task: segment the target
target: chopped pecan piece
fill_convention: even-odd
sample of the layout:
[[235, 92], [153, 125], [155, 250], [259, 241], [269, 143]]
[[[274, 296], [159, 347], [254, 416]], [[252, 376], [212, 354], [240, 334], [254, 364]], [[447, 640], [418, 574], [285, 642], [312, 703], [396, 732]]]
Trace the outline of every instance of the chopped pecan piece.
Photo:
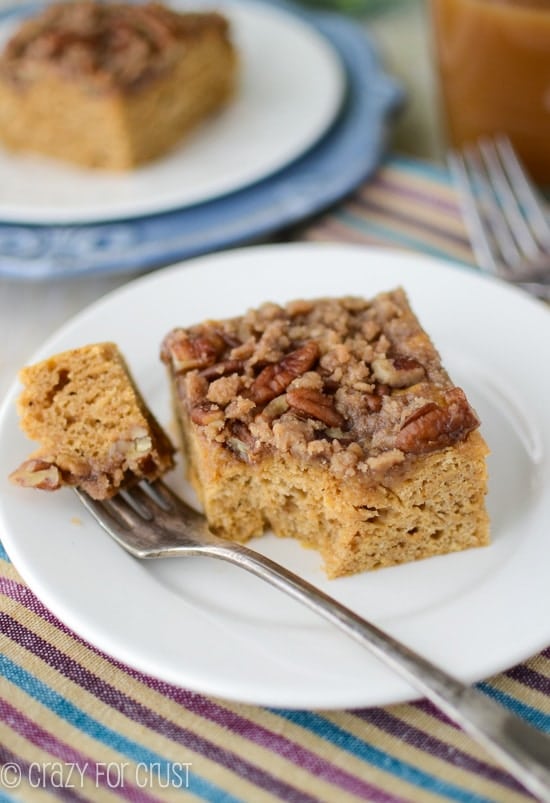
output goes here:
[[370, 412], [378, 412], [382, 406], [382, 397], [389, 394], [391, 390], [389, 386], [384, 384], [376, 384], [373, 392], [369, 392], [365, 394], [365, 399], [367, 407]]
[[329, 427], [339, 427], [343, 424], [344, 420], [340, 413], [335, 409], [333, 397], [329, 396], [314, 388], [300, 387], [302, 388], [292, 388], [287, 391], [286, 397], [291, 408], [323, 422]]
[[59, 489], [63, 483], [61, 477], [58, 467], [52, 463], [43, 459], [36, 458], [32, 458], [22, 463], [18, 469], [11, 473], [10, 480], [16, 484], [25, 487], [32, 487], [44, 490], [53, 491]]
[[283, 393], [293, 380], [310, 369], [319, 357], [319, 347], [315, 341], [308, 341], [301, 347], [287, 354], [277, 363], [267, 365], [258, 375], [250, 388], [250, 398], [257, 404], [265, 404]]
[[202, 426], [206, 426], [216, 421], [222, 421], [224, 418], [224, 412], [216, 405], [207, 401], [203, 401], [192, 407], [190, 413], [191, 420], [196, 424]]
[[403, 356], [398, 356], [393, 358], [381, 357], [375, 359], [372, 363], [372, 369], [375, 377], [380, 382], [395, 388], [399, 388], [408, 387], [422, 380], [425, 376], [425, 369], [416, 359]]
[[261, 418], [271, 422], [280, 416], [288, 410], [289, 404], [286, 395], [281, 395], [270, 401], [262, 411]]
[[475, 413], [469, 404], [463, 391], [456, 386], [443, 394], [442, 403], [428, 402], [409, 417], [405, 422], [397, 436], [395, 443], [396, 447], [406, 453], [421, 454], [451, 445], [465, 438], [468, 433], [476, 429], [479, 425], [479, 421]]
[[[127, 463], [137, 461], [148, 453], [152, 448], [152, 439], [144, 427], [135, 426], [126, 435], [113, 442], [109, 450], [109, 455], [118, 459], [123, 458]], [[83, 465], [79, 470], [85, 472], [86, 470]]]
[[239, 359], [229, 359], [215, 363], [203, 369], [200, 373], [205, 379], [210, 380], [222, 377], [234, 373], [241, 373], [244, 367], [244, 361]]
[[253, 459], [253, 454], [256, 443], [255, 439], [246, 425], [236, 420], [231, 427], [231, 434], [227, 439], [226, 443], [228, 448], [240, 459], [246, 462], [251, 462]]

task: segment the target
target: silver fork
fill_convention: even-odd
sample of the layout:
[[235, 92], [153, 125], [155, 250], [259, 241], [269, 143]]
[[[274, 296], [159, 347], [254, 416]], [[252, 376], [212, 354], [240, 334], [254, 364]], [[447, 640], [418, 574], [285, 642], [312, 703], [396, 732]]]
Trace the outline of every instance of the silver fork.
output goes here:
[[499, 136], [492, 139], [484, 138], [460, 152], [452, 150], [448, 155], [448, 165], [457, 190], [461, 209], [477, 263], [482, 270], [517, 284], [538, 297], [550, 301], [550, 224], [544, 202], [530, 180], [507, 137]]
[[272, 560], [242, 545], [219, 538], [209, 530], [205, 517], [187, 505], [160, 480], [152, 484], [142, 483], [131, 490], [122, 492], [110, 500], [98, 502], [77, 490], [78, 496], [104, 530], [134, 557], [144, 559], [172, 557], [208, 556], [234, 564], [248, 571], [299, 601], [352, 637], [398, 673], [424, 696], [428, 697], [445, 713], [481, 744], [525, 787], [542, 801], [550, 801], [550, 738], [473, 688], [467, 686], [315, 587]]

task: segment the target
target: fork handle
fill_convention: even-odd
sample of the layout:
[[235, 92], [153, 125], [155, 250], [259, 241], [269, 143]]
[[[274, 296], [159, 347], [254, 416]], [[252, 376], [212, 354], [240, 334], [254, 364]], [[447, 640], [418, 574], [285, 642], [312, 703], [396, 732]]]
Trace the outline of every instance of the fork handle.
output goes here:
[[542, 801], [550, 801], [550, 738], [475, 689], [467, 686], [371, 623], [361, 617], [306, 581], [268, 558], [241, 545], [216, 540], [207, 545], [197, 548], [197, 554], [205, 554], [235, 564], [269, 583], [299, 601], [336, 626], [369, 650], [399, 674], [422, 694], [430, 699], [445, 713], [483, 746], [525, 787]]

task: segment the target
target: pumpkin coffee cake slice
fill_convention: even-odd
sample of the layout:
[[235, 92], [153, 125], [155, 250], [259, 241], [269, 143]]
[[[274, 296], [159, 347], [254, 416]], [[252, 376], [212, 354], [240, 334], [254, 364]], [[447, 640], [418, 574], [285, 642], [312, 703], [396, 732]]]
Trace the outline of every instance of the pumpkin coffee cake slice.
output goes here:
[[416, 318], [402, 288], [366, 300], [354, 297], [299, 300], [283, 305], [267, 303], [238, 317], [173, 329], [164, 339], [161, 356], [168, 369], [190, 480], [197, 491], [212, 529], [223, 537], [243, 542], [270, 527], [277, 535], [293, 537], [321, 552], [327, 574], [334, 577], [488, 544], [489, 534], [484, 500], [487, 488], [486, 457], [488, 450], [479, 429], [479, 420], [462, 390], [451, 381], [432, 342]]
[[158, 2], [136, 3], [75, 0], [51, 4], [21, 23], [0, 54], [0, 141], [10, 150], [40, 154], [86, 167], [108, 170], [130, 170], [167, 154], [208, 118], [222, 109], [233, 98], [238, 82], [238, 54], [231, 37], [230, 22], [219, 12], [179, 12]]

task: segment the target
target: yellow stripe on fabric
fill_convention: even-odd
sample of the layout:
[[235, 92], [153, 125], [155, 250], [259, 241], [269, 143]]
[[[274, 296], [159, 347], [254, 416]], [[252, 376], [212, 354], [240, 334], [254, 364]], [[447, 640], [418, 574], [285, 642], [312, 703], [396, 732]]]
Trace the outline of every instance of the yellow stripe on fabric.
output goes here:
[[445, 255], [460, 261], [468, 262], [471, 258], [471, 251], [469, 246], [454, 242], [443, 233], [434, 231], [429, 231], [416, 225], [414, 221], [405, 221], [392, 218], [388, 215], [373, 208], [366, 210], [351, 200], [340, 214], [349, 225], [360, 228], [365, 224], [388, 228], [388, 240], [393, 236], [402, 240], [406, 237], [408, 246], [416, 250], [431, 250], [435, 249]]
[[486, 683], [496, 688], [515, 698], [521, 702], [546, 714], [550, 714], [550, 699], [546, 694], [537, 690], [506, 675], [502, 674], [492, 678]]
[[[374, 768], [345, 751], [339, 749], [329, 742], [283, 720], [275, 715], [254, 707], [226, 704], [216, 701], [227, 709], [231, 710], [272, 731], [281, 733], [291, 740], [306, 748], [323, 760], [333, 763], [350, 774], [364, 780], [367, 775], [369, 781], [389, 793], [393, 792], [397, 780]], [[292, 784], [324, 800], [332, 800], [336, 797], [341, 801], [356, 799], [354, 796], [319, 779], [269, 750], [256, 746], [245, 738], [233, 733], [231, 739], [231, 745], [233, 750], [282, 777], [291, 779]], [[92, 658], [98, 662], [94, 666], [94, 672], [127, 693], [133, 691], [147, 704], [176, 721], [177, 704], [144, 687], [136, 681], [118, 672], [111, 678], [113, 668], [110, 663], [92, 653]], [[185, 724], [214, 741], [218, 741], [214, 732], [218, 728], [194, 715], [184, 711]], [[227, 744], [227, 730], [219, 729], [219, 740], [221, 744]], [[369, 735], [366, 726], [359, 737], [364, 738]], [[201, 774], [205, 775], [205, 768], [200, 765]], [[232, 783], [229, 787], [235, 794], [235, 787]], [[44, 623], [44, 627], [52, 629], [50, 624]]]
[[387, 213], [390, 219], [396, 212], [412, 221], [416, 220], [427, 226], [440, 228], [443, 236], [466, 239], [467, 235], [463, 222], [455, 210], [450, 209], [445, 205], [439, 205], [431, 203], [423, 203], [421, 199], [413, 198], [397, 193], [394, 188], [381, 183], [374, 183], [357, 194], [357, 199], [370, 203], [374, 203]]
[[373, 232], [368, 232], [359, 228], [355, 229], [351, 228], [348, 224], [331, 217], [330, 221], [320, 223], [317, 227], [311, 227], [301, 238], [301, 240], [323, 243], [322, 242], [330, 243], [335, 242], [364, 245], [373, 245], [402, 251], [409, 254], [411, 249], [407, 249], [397, 243], [388, 242], [386, 237], [378, 236]]
[[415, 706], [406, 704], [400, 704], [387, 707], [387, 711], [412, 727], [418, 728], [439, 739], [451, 747], [469, 754], [473, 758], [479, 759], [479, 749], [476, 743], [461, 730], [451, 724], [432, 716], [427, 712]]
[[[521, 664], [529, 669], [538, 673], [545, 677], [550, 677], [550, 656], [545, 655], [545, 653], [541, 652], [527, 659]], [[490, 678], [488, 678], [488, 682], [490, 682]]]
[[[22, 787], [26, 766], [30, 771], [30, 778], [25, 783], [30, 795], [23, 795], [18, 788], [14, 788], [14, 795], [25, 801], [33, 794], [38, 799], [48, 798], [58, 799], [48, 783], [48, 778], [53, 780], [52, 786], [62, 787], [64, 783], [75, 791], [86, 795], [91, 799], [99, 799], [98, 794], [107, 803], [120, 802], [120, 796], [107, 788], [100, 789], [93, 778], [82, 775], [71, 769], [71, 765], [58, 758], [44, 748], [42, 749], [9, 727], [9, 723], [0, 721], [0, 743], [7, 745], [15, 757], [14, 762], [22, 771]], [[17, 688], [10, 684], [10, 700], [13, 706], [24, 712], [28, 717], [32, 702]], [[36, 713], [34, 705], [32, 709]]]
[[[474, 261], [463, 221], [458, 209], [454, 188], [413, 171], [404, 171], [389, 164], [380, 169], [371, 182], [365, 184], [337, 208], [321, 216], [304, 228], [300, 235], [302, 239], [316, 241], [330, 239], [331, 231], [337, 240], [383, 244], [417, 250], [437, 250], [439, 256], [446, 256], [470, 264]], [[339, 231], [335, 231], [335, 220], [339, 225]], [[406, 238], [406, 242], [399, 242], [400, 238]]]
[[[451, 751], [457, 750], [478, 761], [484, 761], [489, 765], [504, 771], [477, 743], [461, 730], [446, 722], [432, 716], [428, 713], [414, 706], [406, 704], [388, 706], [385, 710], [403, 722], [405, 731], [407, 726], [419, 729], [449, 746]], [[478, 794], [490, 794], [489, 786], [481, 788], [481, 783], [488, 783], [493, 789], [492, 795], [499, 801], [504, 799], [512, 801], [526, 801], [530, 800], [528, 795], [507, 788], [503, 785], [480, 776], [474, 769], [470, 770], [462, 766], [460, 770], [471, 777], [462, 780], [448, 772], [445, 768], [454, 766], [440, 759], [445, 770], [439, 773], [449, 779], [461, 784], [467, 788], [474, 788]], [[423, 762], [415, 759], [415, 763], [420, 766]], [[400, 746], [407, 748], [403, 742], [399, 742]], [[424, 753], [428, 758], [430, 753]]]
[[[407, 762], [420, 770], [465, 790], [470, 790], [478, 796], [485, 796], [500, 803], [527, 803], [530, 799], [528, 795], [518, 792], [473, 771], [464, 770], [460, 765], [448, 762], [412, 745], [408, 744], [401, 738], [390, 734], [371, 723], [368, 733], [368, 740], [370, 744], [401, 761]], [[326, 712], [323, 716], [356, 736], [364, 735], [365, 722], [351, 712], [341, 713]], [[403, 793], [406, 799], [420, 803], [431, 800], [439, 800], [440, 796], [407, 784]], [[477, 748], [477, 757], [481, 760], [486, 758], [488, 763], [492, 763], [481, 748]], [[464, 751], [474, 755], [474, 746], [472, 742], [469, 749]], [[394, 787], [397, 792], [397, 780], [392, 777]]]
[[[77, 651], [78, 659], [83, 666], [90, 665], [95, 675], [142, 702], [171, 721], [178, 722], [178, 708], [177, 704], [113, 667], [110, 662], [58, 630], [55, 626], [32, 615], [29, 622], [29, 611], [21, 606], [20, 610], [12, 610], [11, 614], [25, 625], [74, 658], [73, 650]], [[218, 705], [246, 717], [252, 722], [276, 733], [284, 732], [287, 737], [305, 747], [321, 759], [336, 764], [351, 775], [363, 777], [367, 769], [364, 762], [352, 756], [344, 750], [338, 750], [327, 741], [290, 724], [284, 724], [281, 719], [259, 708], [229, 704], [221, 701], [215, 701]], [[348, 800], [348, 795], [340, 786], [336, 787], [299, 767], [270, 750], [257, 745], [233, 731], [231, 738], [231, 747], [234, 752], [284, 778], [292, 777], [292, 784], [329, 801], [336, 793], [341, 801]], [[186, 726], [221, 746], [227, 745], [227, 730], [181, 708], [180, 715], [184, 717]], [[387, 792], [391, 791], [393, 781], [384, 777], [378, 779]], [[77, 690], [74, 699], [63, 685], [63, 693], [81, 705]], [[18, 603], [12, 602], [12, 606], [19, 607]], [[350, 800], [356, 797], [349, 795]]]
[[[62, 676], [33, 655], [30, 670], [35, 677], [56, 691], [83, 711], [101, 722], [103, 726], [147, 747], [165, 760], [176, 764], [191, 763], [190, 774], [194, 772], [235, 796], [247, 800], [256, 800], [260, 803], [276, 803], [279, 798], [240, 777], [238, 773], [217, 763], [202, 753], [197, 753], [184, 744], [172, 741], [169, 737], [151, 730], [134, 720], [130, 719]], [[56, 734], [57, 738], [71, 744], [74, 748], [91, 756], [93, 760], [106, 763], [122, 764], [128, 761], [127, 777], [135, 777], [138, 765], [126, 754], [111, 748], [71, 725], [34, 699], [28, 698], [21, 703], [21, 707], [33, 721]], [[12, 642], [11, 658], [23, 667], [28, 656], [22, 647]], [[162, 799], [181, 800], [181, 790], [167, 790]], [[155, 782], [151, 790], [157, 797], [162, 791]], [[227, 730], [224, 737], [227, 746]]]
[[[396, 794], [400, 783], [395, 777], [382, 772], [378, 768], [359, 758], [336, 744], [277, 715], [263, 709], [257, 709], [245, 706], [225, 704], [226, 706], [249, 717], [259, 724], [281, 735], [305, 748], [323, 760], [335, 765], [346, 773], [378, 788], [383, 792], [389, 795]], [[356, 799], [364, 800], [363, 795], [359, 798], [353, 795], [346, 795], [339, 786], [337, 793], [330, 796], [320, 798], [331, 803], [335, 800]], [[369, 734], [366, 729], [358, 738], [368, 740]], [[314, 787], [308, 787], [306, 791], [315, 792]]]
[[536, 671], [545, 677], [550, 679], [550, 659], [541, 653], [537, 655], [530, 659], [526, 662], [527, 666]]
[[[104, 658], [13, 601], [9, 600], [12, 617], [87, 668], [104, 681], [176, 724], [189, 729], [222, 748], [228, 748], [228, 730], [222, 726], [187, 710], [168, 698], [121, 671]], [[33, 656], [23, 653], [18, 645], [14, 646], [21, 663], [28, 666], [34, 675], [111, 728], [140, 740], [167, 758], [176, 761], [182, 760], [180, 743], [124, 717], [114, 709], [106, 707], [104, 703]], [[258, 745], [233, 730], [229, 744], [232, 752], [279, 778], [290, 779], [292, 785], [322, 799], [332, 800], [336, 794], [343, 803], [357, 798], [266, 747]], [[244, 784], [241, 778], [215, 762], [208, 763], [204, 755], [186, 749], [186, 761], [193, 762], [202, 776], [228, 788], [236, 795], [235, 776], [244, 798], [251, 793], [250, 783]], [[46, 711], [40, 713], [40, 722], [48, 721], [47, 727], [71, 744], [87, 742], [87, 751], [96, 755], [97, 751], [88, 741], [88, 737], [61, 720], [53, 723], [54, 714]], [[245, 706], [229, 706], [221, 701], [212, 701], [217, 704], [242, 715], [258, 724], [260, 719], [271, 719], [262, 724], [269, 729], [280, 728], [280, 720], [258, 708]], [[318, 741], [324, 755], [316, 754], [328, 761], [335, 762], [334, 751], [330, 744], [323, 740]], [[253, 793], [257, 800], [271, 801], [278, 799], [253, 784]], [[356, 775], [364, 772], [364, 764], [354, 759], [349, 772]], [[104, 745], [99, 745], [102, 751], [108, 750]], [[303, 744], [301, 737], [297, 742]]]
[[[369, 765], [368, 771], [370, 780], [386, 792], [402, 798], [411, 803], [436, 803], [442, 799], [440, 795], [431, 792], [425, 788], [421, 788], [396, 776], [390, 769], [386, 772], [380, 768]], [[355, 736], [365, 741], [374, 748], [389, 752], [383, 741], [378, 738], [379, 734], [378, 729], [366, 722], [361, 722], [356, 729], [350, 727], [351, 716], [350, 712], [330, 712], [318, 711], [319, 714], [343, 730], [351, 733]], [[409, 762], [410, 758], [406, 752], [400, 750], [392, 752], [398, 761]]]
[[[108, 728], [135, 742], [142, 744], [168, 761], [179, 763], [191, 762], [198, 774], [215, 782], [222, 788], [231, 789], [235, 795], [242, 789], [243, 794], [259, 794], [257, 787], [241, 781], [238, 775], [211, 761], [200, 753], [196, 753], [184, 745], [177, 743], [129, 718], [104, 703], [95, 696], [61, 675], [56, 670], [34, 655], [30, 656], [25, 649], [12, 641], [10, 647], [10, 658], [21, 666], [26, 667], [39, 680]], [[121, 753], [70, 724], [36, 700], [27, 697], [20, 706], [31, 719], [52, 732], [60, 739], [99, 762], [129, 763], [138, 766], [128, 755]], [[256, 799], [270, 803], [277, 799], [269, 794]], [[116, 668], [110, 667], [115, 673], [122, 674]], [[18, 694], [25, 694], [20, 689]], [[176, 794], [173, 799], [179, 799]]]
[[[74, 772], [72, 778], [79, 788], [90, 792], [90, 799], [96, 799], [96, 795], [101, 793], [106, 801], [121, 800], [116, 788], [119, 778], [126, 788], [133, 786], [137, 791], [141, 790], [168, 803], [181, 801], [181, 789], [165, 788], [164, 781], [160, 786], [155, 773], [155, 767], [141, 766], [130, 758], [69, 724], [46, 706], [9, 681], [2, 680], [1, 694], [10, 704], [42, 729], [54, 735], [56, 740], [82, 756], [75, 763], [82, 761], [89, 772], [81, 776]], [[9, 721], [0, 724], [0, 742], [2, 731], [10, 734], [4, 742], [23, 759], [34, 766], [36, 774], [40, 772], [42, 767], [69, 772], [73, 761], [67, 750], [57, 751], [57, 747], [47, 740], [43, 741], [41, 749], [14, 729], [9, 730]], [[190, 799], [198, 799], [187, 790]], [[47, 682], [46, 678], [41, 678], [43, 682]], [[185, 761], [180, 755], [179, 761]]]
[[[387, 179], [397, 185], [407, 187], [435, 198], [439, 198], [448, 204], [457, 205], [457, 196], [456, 191], [450, 182], [440, 181], [434, 179], [427, 173], [422, 173], [419, 171], [411, 171], [405, 170], [389, 161], [384, 164], [377, 175]], [[371, 186], [368, 182], [362, 186], [367, 190]]]
[[[0, 792], [8, 796], [8, 799], [18, 803], [59, 803], [59, 796], [54, 792], [50, 792], [42, 788], [37, 788], [30, 785], [27, 780], [23, 778], [16, 788], [8, 789], [0, 787]], [[98, 802], [103, 803], [103, 801]]]
[[338, 242], [379, 246], [402, 251], [407, 254], [414, 252], [427, 252], [440, 259], [448, 258], [461, 263], [472, 264], [472, 254], [468, 247], [462, 247], [452, 243], [446, 238], [427, 237], [425, 233], [408, 226], [391, 221], [391, 231], [388, 227], [389, 223], [383, 216], [368, 210], [368, 214], [356, 205], [349, 204], [339, 212], [340, 218], [332, 217], [320, 220], [301, 235], [301, 240], [313, 242]]

